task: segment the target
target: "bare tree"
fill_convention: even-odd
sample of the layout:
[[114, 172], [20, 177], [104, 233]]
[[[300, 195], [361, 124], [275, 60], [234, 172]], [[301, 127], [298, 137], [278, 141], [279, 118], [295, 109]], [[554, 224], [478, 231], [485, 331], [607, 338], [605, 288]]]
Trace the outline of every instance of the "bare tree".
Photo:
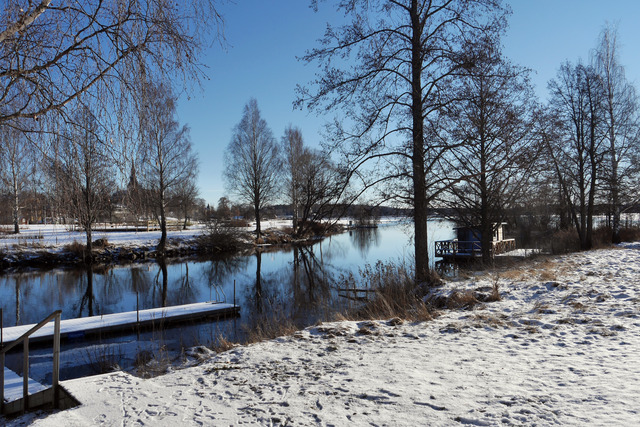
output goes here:
[[603, 29], [593, 57], [594, 66], [602, 82], [604, 93], [603, 106], [605, 118], [606, 136], [608, 148], [608, 163], [604, 179], [609, 193], [612, 215], [612, 243], [620, 243], [620, 218], [624, 200], [629, 202], [632, 191], [631, 180], [633, 173], [638, 171], [639, 165], [632, 161], [634, 156], [640, 151], [640, 108], [635, 88], [625, 77], [625, 68], [619, 63], [618, 52], [617, 31], [614, 27], [608, 26]]
[[17, 126], [13, 127], [0, 125], [0, 178], [5, 188], [9, 190], [11, 197], [14, 231], [16, 234], [20, 232], [20, 226], [21, 195], [26, 186], [28, 181], [35, 173], [34, 147], [30, 144], [25, 135], [19, 128], [23, 126]]
[[299, 226], [296, 233], [303, 234], [315, 222], [325, 219], [343, 206], [340, 202], [341, 197], [345, 192], [346, 183], [344, 174], [331, 161], [328, 153], [306, 148], [299, 160], [297, 189], [299, 212]]
[[451, 137], [454, 143], [447, 157], [449, 163], [448, 170], [458, 174], [455, 184], [450, 187], [448, 200], [460, 220], [467, 226], [479, 228], [483, 262], [489, 262], [491, 257], [492, 237], [497, 228], [506, 218], [507, 208], [513, 208], [526, 192], [526, 185], [537, 158], [538, 150], [532, 136], [532, 119], [535, 106], [533, 92], [528, 80], [528, 71], [512, 65], [503, 57], [496, 42], [487, 38], [474, 41], [470, 47], [474, 65], [466, 71], [457, 93], [458, 102], [452, 104], [446, 109], [450, 118]]
[[216, 213], [217, 218], [221, 220], [225, 219], [229, 219], [231, 216], [231, 203], [227, 197], [224, 196], [219, 198]]
[[132, 62], [145, 63], [147, 68], [163, 74], [176, 72], [187, 78], [196, 77], [200, 73], [196, 57], [212, 28], [220, 30], [222, 21], [211, 0], [191, 0], [179, 3], [169, 3], [159, 0], [120, 0], [116, 1], [86, 0], [80, 2], [72, 0], [12, 0], [4, 3], [0, 12], [0, 122], [19, 117], [36, 118], [50, 111], [61, 109], [101, 82], [118, 82], [126, 86], [129, 77], [126, 64]]
[[303, 60], [318, 62], [323, 68], [313, 93], [300, 88], [300, 103], [306, 102], [311, 108], [325, 107], [328, 111], [341, 106], [349, 129], [339, 120], [333, 128], [334, 149], [341, 148], [351, 170], [356, 178], [368, 167], [379, 172], [370, 184], [391, 179], [409, 183], [410, 199], [414, 215], [414, 254], [417, 282], [429, 281], [428, 235], [427, 231], [428, 203], [436, 192], [434, 183], [427, 178], [444, 150], [437, 138], [439, 129], [438, 116], [449, 98], [444, 93], [450, 80], [462, 69], [469, 65], [460, 53], [461, 44], [472, 34], [491, 31], [499, 23], [503, 11], [498, 0], [357, 0], [339, 2], [338, 6], [352, 21], [341, 28], [328, 27], [320, 47], [307, 53]]
[[176, 188], [173, 197], [173, 204], [180, 212], [183, 218], [183, 229], [186, 230], [193, 211], [196, 206], [199, 193], [199, 191], [195, 181], [196, 175], [192, 174], [188, 180]]
[[551, 106], [558, 119], [559, 127], [555, 144], [547, 141], [548, 152], [564, 197], [568, 205], [572, 221], [578, 233], [581, 249], [590, 249], [592, 245], [593, 218], [601, 164], [605, 154], [603, 140], [604, 113], [603, 104], [603, 90], [600, 79], [593, 68], [580, 64], [573, 66], [567, 62], [561, 66], [557, 78], [549, 83], [551, 94]]
[[280, 166], [278, 146], [272, 133], [265, 120], [261, 116], [256, 99], [250, 99], [245, 106], [241, 120], [235, 127], [232, 138], [225, 152], [225, 179], [229, 190], [237, 195], [242, 201], [251, 205], [255, 216], [257, 239], [261, 236], [260, 215], [262, 209], [276, 197], [279, 182]]
[[67, 127], [59, 133], [53, 149], [54, 154], [50, 157], [51, 165], [50, 172], [58, 181], [59, 196], [62, 200], [59, 205], [66, 207], [67, 214], [76, 219], [86, 234], [86, 246], [89, 262], [91, 262], [93, 225], [108, 211], [111, 193], [115, 187], [113, 179], [115, 172], [113, 165], [109, 160], [109, 144], [96, 108], [87, 102], [77, 112], [72, 123], [67, 123]]
[[196, 154], [191, 150], [191, 144], [188, 126], [180, 126], [176, 117], [176, 99], [168, 85], [148, 83], [144, 96], [146, 100], [140, 114], [141, 120], [140, 137], [145, 150], [145, 160], [140, 181], [143, 187], [149, 191], [152, 206], [159, 223], [161, 231], [161, 236], [158, 246], [158, 251], [164, 254], [167, 238], [167, 207], [171, 196], [176, 194], [181, 187], [188, 185], [194, 181], [198, 170], [198, 162]]

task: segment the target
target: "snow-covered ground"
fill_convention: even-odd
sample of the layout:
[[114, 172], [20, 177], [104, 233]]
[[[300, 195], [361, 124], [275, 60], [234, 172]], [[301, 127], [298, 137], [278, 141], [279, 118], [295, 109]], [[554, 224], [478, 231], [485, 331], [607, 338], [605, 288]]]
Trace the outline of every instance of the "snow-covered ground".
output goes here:
[[[52, 224], [48, 225], [32, 225], [22, 226], [20, 234], [16, 235], [10, 234], [2, 235], [0, 239], [0, 249], [5, 251], [18, 250], [24, 248], [36, 248], [59, 249], [72, 242], [86, 243], [86, 234], [82, 231], [72, 231], [68, 226]], [[123, 247], [155, 246], [160, 239], [161, 231], [115, 231], [111, 232], [95, 231], [92, 234], [93, 241], [104, 237], [112, 245]], [[185, 230], [168, 230], [168, 239], [190, 239], [202, 233], [205, 228], [201, 226], [192, 226]]]
[[503, 299], [468, 311], [448, 311], [432, 322], [412, 323], [384, 320], [378, 321], [325, 323], [273, 341], [235, 348], [219, 355], [208, 354], [201, 364], [147, 380], [121, 372], [64, 382], [64, 386], [82, 402], [82, 406], [38, 419], [31, 415], [8, 422], [13, 426], [32, 422], [37, 426], [140, 425], [168, 426], [257, 424], [262, 425], [375, 425], [640, 425], [640, 243], [618, 248], [573, 254], [531, 264], [497, 274], [479, 275], [447, 284], [448, 290], [492, 286], [497, 280]]

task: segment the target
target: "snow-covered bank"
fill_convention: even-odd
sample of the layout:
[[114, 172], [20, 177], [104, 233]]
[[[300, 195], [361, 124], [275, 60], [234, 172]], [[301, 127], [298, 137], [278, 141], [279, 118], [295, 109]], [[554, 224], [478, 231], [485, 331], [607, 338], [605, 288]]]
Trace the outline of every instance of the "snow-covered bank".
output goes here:
[[[477, 288], [498, 282], [504, 299], [469, 311], [446, 312], [433, 322], [413, 324], [390, 321], [330, 323], [300, 331], [292, 336], [235, 349], [212, 357], [197, 366], [145, 381], [122, 372], [64, 382], [64, 386], [84, 405], [34, 421], [41, 426], [132, 425], [236, 425], [243, 424], [344, 425], [351, 422], [357, 425], [498, 425], [637, 425], [640, 411], [640, 245], [573, 254], [499, 273], [446, 284], [451, 289]], [[8, 425], [21, 425], [35, 420], [29, 417], [11, 421]]]

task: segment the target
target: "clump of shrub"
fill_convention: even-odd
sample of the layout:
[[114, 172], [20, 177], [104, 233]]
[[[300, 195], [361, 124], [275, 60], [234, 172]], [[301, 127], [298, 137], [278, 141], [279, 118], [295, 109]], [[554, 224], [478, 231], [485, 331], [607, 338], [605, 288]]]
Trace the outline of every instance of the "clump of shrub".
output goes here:
[[265, 314], [254, 319], [251, 325], [246, 325], [243, 327], [246, 332], [246, 343], [248, 344], [272, 339], [292, 334], [299, 330], [299, 327], [290, 319], [289, 319], [281, 312], [275, 310], [269, 314]]
[[[568, 230], [559, 230], [554, 233], [549, 240], [550, 252], [553, 254], [563, 254], [571, 252], [576, 252], [580, 250], [580, 243], [577, 231], [572, 229]], [[592, 237], [592, 248], [602, 248], [609, 247], [612, 242], [612, 231], [610, 227], [599, 227], [593, 230]], [[620, 229], [620, 236], [622, 241], [636, 241], [640, 240], [640, 228], [629, 227]]]
[[622, 228], [620, 231], [620, 236], [622, 241], [625, 242], [631, 242], [640, 241], [640, 227], [625, 227], [627, 228]]
[[97, 239], [96, 240], [92, 242], [93, 247], [96, 248], [105, 248], [109, 246], [108, 239], [105, 237]]
[[569, 230], [560, 230], [554, 233], [553, 234], [550, 239], [550, 252], [555, 255], [556, 254], [565, 254], [571, 252], [575, 252], [580, 250], [580, 244], [579, 237], [577, 233], [573, 228]]
[[76, 255], [79, 258], [83, 258], [86, 254], [86, 245], [78, 241], [74, 240], [74, 241], [65, 245], [64, 246], [64, 250], [69, 253]]
[[239, 231], [234, 227], [227, 226], [226, 222], [212, 221], [207, 226], [207, 231], [198, 237], [196, 241], [199, 250], [203, 252], [213, 253], [234, 252], [244, 249], [247, 245], [243, 239]]

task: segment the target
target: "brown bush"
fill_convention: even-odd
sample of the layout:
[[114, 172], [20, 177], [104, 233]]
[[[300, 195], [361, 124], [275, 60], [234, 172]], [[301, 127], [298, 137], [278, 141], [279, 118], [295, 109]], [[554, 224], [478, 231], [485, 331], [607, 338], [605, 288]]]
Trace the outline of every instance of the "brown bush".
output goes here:
[[299, 329], [291, 320], [279, 315], [275, 314], [271, 316], [264, 316], [255, 322], [254, 326], [247, 326], [247, 338], [246, 343], [252, 343], [259, 342], [293, 334], [295, 332]]
[[101, 238], [100, 238], [92, 242], [93, 247], [98, 248], [105, 248], [109, 246], [108, 239], [105, 237]]
[[245, 242], [242, 240], [241, 235], [235, 228], [227, 227], [225, 223], [213, 222], [209, 224], [208, 223], [207, 232], [199, 236], [196, 240], [196, 244], [200, 251], [212, 253], [233, 252], [239, 251], [247, 246]]
[[625, 242], [631, 242], [640, 241], [640, 228], [638, 227], [629, 227], [625, 228], [620, 229], [620, 236], [622, 241]]
[[571, 229], [572, 230], [561, 230], [556, 232], [551, 236], [550, 245], [550, 250], [552, 254], [565, 254], [571, 252], [575, 252], [580, 250], [580, 243], [578, 235], [575, 230]]
[[86, 245], [74, 240], [72, 243], [67, 244], [63, 247], [65, 251], [76, 255], [77, 257], [82, 258], [85, 256], [86, 252]]

